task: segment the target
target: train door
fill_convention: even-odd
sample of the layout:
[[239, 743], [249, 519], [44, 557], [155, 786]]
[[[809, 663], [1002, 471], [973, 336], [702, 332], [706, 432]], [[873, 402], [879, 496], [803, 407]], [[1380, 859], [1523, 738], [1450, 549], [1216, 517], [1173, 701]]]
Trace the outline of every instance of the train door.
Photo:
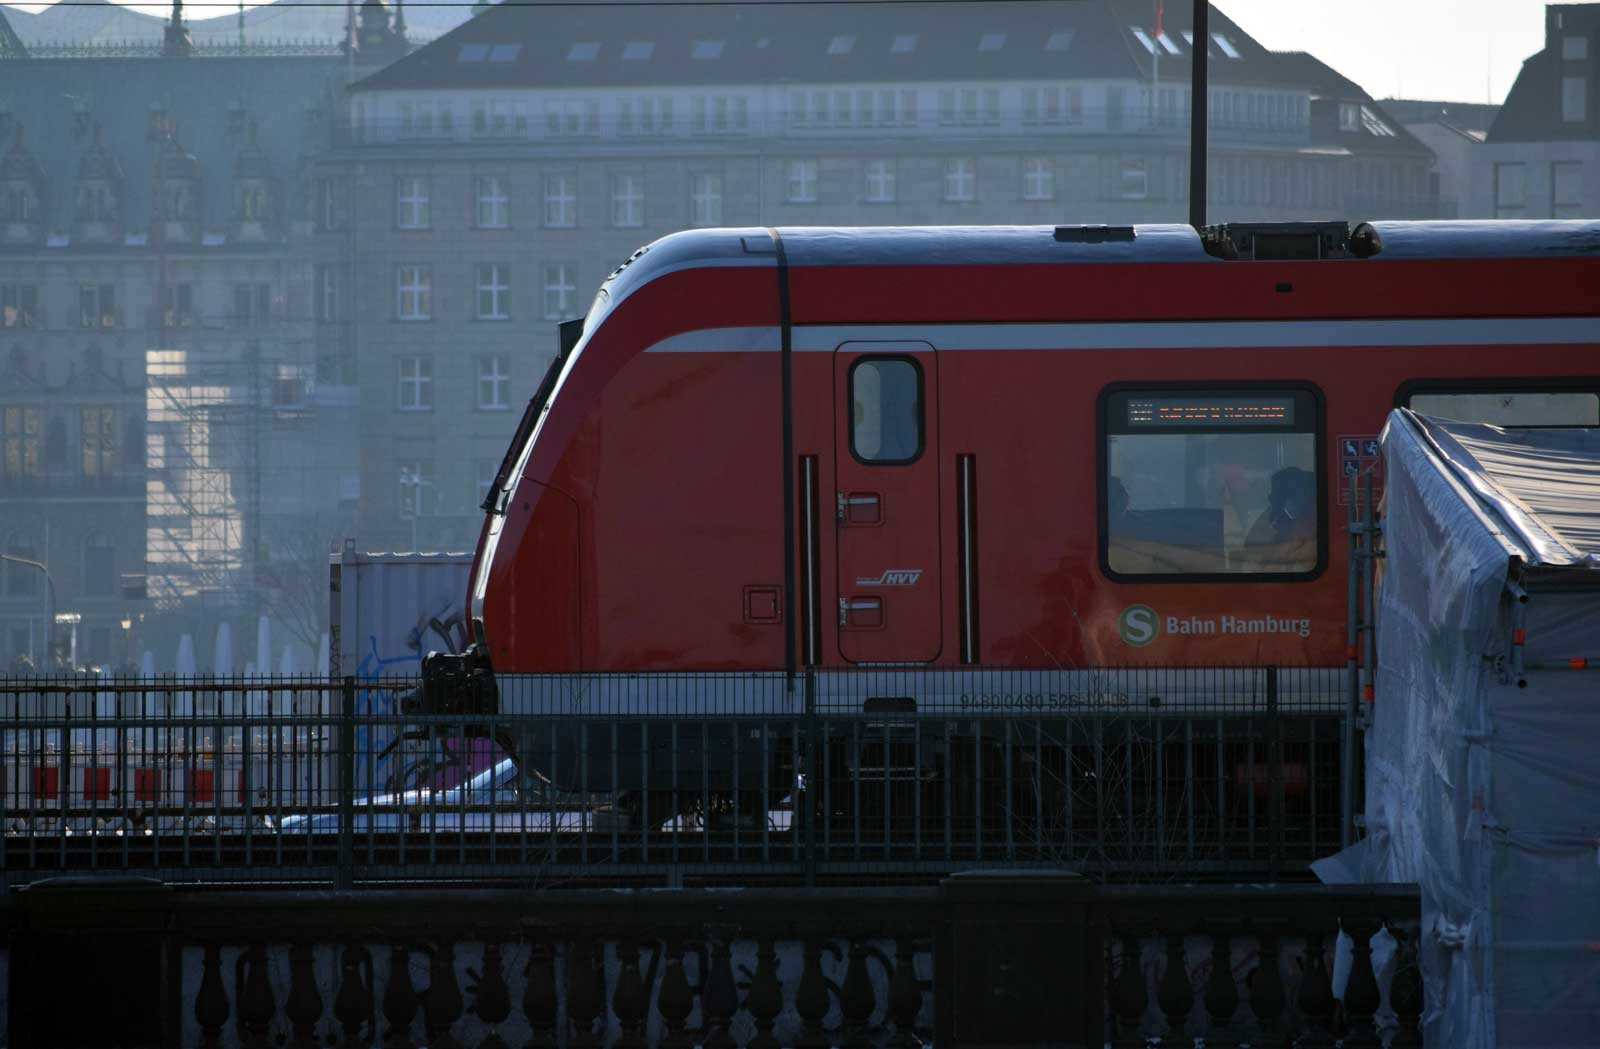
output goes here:
[[851, 662], [927, 662], [938, 658], [941, 640], [941, 580], [939, 552], [937, 365], [934, 347], [924, 342], [847, 342], [835, 350], [835, 428], [838, 613], [839, 644], [842, 657]]

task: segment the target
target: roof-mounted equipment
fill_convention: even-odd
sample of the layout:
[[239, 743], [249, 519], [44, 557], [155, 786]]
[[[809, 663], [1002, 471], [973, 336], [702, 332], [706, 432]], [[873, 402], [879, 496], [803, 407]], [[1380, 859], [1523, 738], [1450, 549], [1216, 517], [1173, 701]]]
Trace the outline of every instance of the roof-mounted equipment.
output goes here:
[[[1362, 253], [1346, 222], [1231, 223], [1206, 226], [1202, 232], [1202, 244], [1209, 254], [1225, 260], [1314, 260], [1364, 257], [1377, 251]], [[1374, 245], [1377, 239], [1374, 234], [1370, 239]]]

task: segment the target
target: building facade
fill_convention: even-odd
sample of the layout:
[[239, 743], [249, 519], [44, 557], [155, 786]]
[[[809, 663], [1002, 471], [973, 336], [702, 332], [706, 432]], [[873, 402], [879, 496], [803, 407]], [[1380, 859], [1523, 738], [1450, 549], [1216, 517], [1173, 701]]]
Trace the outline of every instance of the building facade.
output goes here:
[[[1010, 3], [900, 7], [574, 8], [497, 7], [351, 88], [344, 141], [316, 162], [318, 348], [361, 388], [362, 538], [379, 548], [470, 549], [482, 521], [479, 505], [524, 405], [556, 349], [556, 322], [581, 316], [604, 276], [641, 244], [693, 226], [878, 225], [1184, 221], [1187, 215], [1190, 31], [1177, 12], [1158, 30], [1145, 2], [1099, 0], [1072, 4]], [[1307, 55], [1270, 53], [1218, 12], [1207, 46], [1212, 77], [1209, 212], [1214, 221], [1433, 216], [1437, 207], [1429, 152], [1361, 89]]]
[[1546, 9], [1546, 47], [1525, 62], [1482, 146], [1474, 151], [1472, 174], [1472, 216], [1493, 218], [1590, 218], [1600, 215], [1600, 117], [1597, 113], [1596, 74], [1597, 49], [1600, 45], [1600, 4], [1549, 5]]
[[[316, 370], [306, 164], [326, 135], [326, 117], [346, 82], [350, 61], [335, 48], [295, 56], [249, 50], [203, 59], [189, 50], [180, 16], [170, 24], [164, 54], [86, 58], [22, 58], [2, 63], [6, 87], [0, 119], [0, 550], [21, 560], [0, 564], [0, 666], [135, 666], [144, 647], [163, 649], [182, 631], [209, 638], [218, 620], [235, 616], [253, 633], [255, 614], [272, 611], [273, 563], [309, 522], [354, 506], [355, 462], [339, 463], [340, 449], [353, 447], [352, 393], [322, 381]], [[53, 633], [63, 652], [47, 652], [44, 640]]]

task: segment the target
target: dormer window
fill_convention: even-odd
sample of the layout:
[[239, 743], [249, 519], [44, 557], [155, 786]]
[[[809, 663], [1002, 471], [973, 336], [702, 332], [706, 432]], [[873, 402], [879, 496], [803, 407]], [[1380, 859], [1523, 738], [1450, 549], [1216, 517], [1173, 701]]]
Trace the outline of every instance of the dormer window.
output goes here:
[[240, 207], [241, 217], [246, 221], [260, 222], [266, 218], [266, 194], [264, 188], [259, 186], [250, 186], [242, 189], [241, 194]]
[[31, 189], [24, 186], [13, 186], [7, 189], [5, 197], [5, 217], [7, 221], [15, 223], [30, 223], [33, 219], [35, 208], [34, 194]]
[[1358, 103], [1340, 103], [1339, 110], [1339, 130], [1345, 132], [1355, 132], [1360, 130], [1361, 122], [1361, 108]]

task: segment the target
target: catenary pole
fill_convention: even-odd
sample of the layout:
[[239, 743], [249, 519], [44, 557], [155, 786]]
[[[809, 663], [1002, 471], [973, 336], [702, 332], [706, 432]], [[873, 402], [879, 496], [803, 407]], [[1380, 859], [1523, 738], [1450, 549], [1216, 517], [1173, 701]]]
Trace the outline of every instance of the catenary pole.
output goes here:
[[1209, 0], [1193, 0], [1193, 26], [1190, 149], [1190, 224], [1199, 231], [1206, 223], [1207, 177], [1208, 65], [1209, 35], [1208, 28]]

